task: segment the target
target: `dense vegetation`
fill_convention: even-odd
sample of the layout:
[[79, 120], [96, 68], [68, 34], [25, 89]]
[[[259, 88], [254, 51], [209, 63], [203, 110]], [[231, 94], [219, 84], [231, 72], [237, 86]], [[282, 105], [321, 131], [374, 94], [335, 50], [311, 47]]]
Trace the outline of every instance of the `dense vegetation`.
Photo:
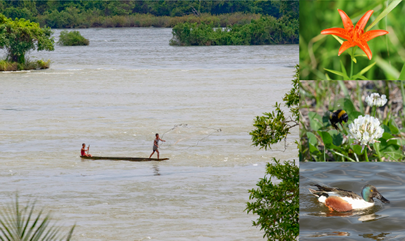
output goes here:
[[49, 61], [45, 62], [40, 60], [32, 62], [28, 60], [26, 53], [36, 49], [37, 51], [46, 50], [50, 51], [54, 50], [54, 40], [51, 36], [52, 32], [49, 28], [40, 28], [39, 24], [23, 19], [19, 19], [13, 20], [5, 17], [4, 15], [0, 14], [0, 48], [4, 49], [6, 53], [6, 59], [1, 61], [0, 62], [0, 70], [17, 70], [28, 69], [49, 68]]
[[71, 31], [69, 32], [66, 30], [62, 31], [61, 31], [59, 39], [58, 44], [62, 46], [72, 46], [89, 45], [89, 40], [85, 38], [81, 35], [79, 31]]
[[[298, 2], [294, 1], [294, 4], [286, 5], [282, 2], [278, 1], [249, 0], [231, 1], [201, 1], [197, 0], [185, 1], [172, 1], [168, 0], [152, 1], [131, 0], [123, 1], [106, 1], [102, 0], [82, 1], [68, 1], [56, 0], [40, 1], [30, 0], [22, 1], [0, 0], [0, 11], [6, 16], [12, 18], [25, 18], [53, 28], [119, 27], [142, 26], [171, 27], [180, 22], [188, 21], [192, 18], [191, 22], [200, 22], [201, 20], [210, 23], [214, 15], [221, 15], [226, 14], [220, 22], [223, 27], [237, 23], [241, 23], [234, 19], [229, 22], [225, 18], [246, 18], [247, 14], [251, 20], [253, 15], [260, 16], [260, 15], [271, 16], [279, 18], [285, 15], [294, 15], [296, 19], [298, 16]], [[213, 23], [217, 23], [219, 19], [214, 19]], [[235, 16], [234, 13], [240, 13]]]
[[179, 23], [172, 29], [173, 38], [169, 44], [173, 45], [255, 45], [284, 44], [298, 44], [299, 35], [298, 32], [298, 20], [289, 21], [287, 25], [282, 21], [276, 19], [272, 17], [261, 17], [260, 19], [251, 21], [251, 23], [242, 25], [235, 25], [230, 27], [222, 28], [214, 26], [213, 24], [198, 23]]
[[[300, 136], [301, 140], [300, 159], [307, 161], [350, 161], [354, 162], [365, 161], [405, 161], [405, 81], [350, 81], [346, 82], [340, 81], [301, 81], [301, 100], [300, 109], [301, 115]], [[341, 108], [346, 112], [348, 119], [339, 123], [333, 128], [330, 118], [331, 113]], [[374, 125], [364, 125], [359, 126], [364, 135], [352, 135], [356, 122], [366, 116], [374, 117]], [[366, 98], [374, 93], [386, 96], [386, 103], [378, 106], [368, 103]], [[380, 127], [383, 132], [381, 136], [374, 137], [365, 143], [365, 136], [372, 137], [371, 129], [375, 134]]]
[[263, 16], [259, 19], [256, 20], [252, 19], [250, 23], [241, 25], [237, 24], [223, 28], [219, 25], [202, 23], [179, 23], [172, 30], [173, 38], [170, 43], [172, 45], [258, 45], [281, 44], [298, 44], [299, 36], [299, 30], [298, 15], [297, 11], [298, 7], [298, 2], [280, 2], [280, 12], [283, 16], [278, 19], [271, 16]]
[[[253, 201], [247, 203], [246, 212], [251, 212], [260, 216], [257, 220], [253, 221], [253, 225], [261, 228], [264, 232], [264, 236], [269, 240], [295, 240], [299, 234], [299, 168], [294, 161], [286, 161], [282, 163], [273, 158], [274, 163], [267, 163], [266, 175], [257, 182], [256, 186], [259, 188], [249, 190], [250, 195], [249, 199]], [[255, 129], [251, 133], [253, 145], [266, 149], [279, 142], [286, 139], [289, 134], [291, 129], [297, 126], [299, 121], [299, 99], [300, 101], [299, 88], [298, 67], [297, 65], [292, 89], [284, 96], [283, 100], [293, 116], [287, 118], [285, 114], [280, 108], [280, 104], [275, 104], [275, 111], [256, 117], [254, 125]]]

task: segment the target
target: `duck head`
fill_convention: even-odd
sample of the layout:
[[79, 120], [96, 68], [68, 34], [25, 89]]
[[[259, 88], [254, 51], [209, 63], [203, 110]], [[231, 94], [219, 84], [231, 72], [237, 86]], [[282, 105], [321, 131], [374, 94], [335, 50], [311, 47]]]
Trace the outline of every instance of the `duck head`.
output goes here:
[[374, 186], [367, 184], [369, 185], [364, 186], [362, 190], [361, 194], [365, 201], [370, 202], [374, 202], [373, 198], [376, 198], [380, 200], [384, 203], [390, 203], [390, 201], [383, 197], [377, 190]]

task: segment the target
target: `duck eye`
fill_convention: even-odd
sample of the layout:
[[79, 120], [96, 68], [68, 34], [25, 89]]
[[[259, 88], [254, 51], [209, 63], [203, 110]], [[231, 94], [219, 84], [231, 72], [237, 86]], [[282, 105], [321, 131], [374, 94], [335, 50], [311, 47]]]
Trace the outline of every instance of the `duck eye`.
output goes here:
[[373, 192], [372, 188], [370, 191]]

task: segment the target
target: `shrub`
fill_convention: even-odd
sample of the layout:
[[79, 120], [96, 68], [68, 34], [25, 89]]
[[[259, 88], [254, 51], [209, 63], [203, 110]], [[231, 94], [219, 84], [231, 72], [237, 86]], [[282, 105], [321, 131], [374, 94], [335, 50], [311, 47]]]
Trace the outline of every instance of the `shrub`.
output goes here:
[[58, 44], [62, 46], [72, 46], [89, 45], [89, 40], [84, 38], [80, 33], [79, 31], [73, 31], [69, 32], [66, 30], [65, 30], [60, 33]]
[[1, 60], [0, 63], [0, 71], [8, 71], [27, 70], [46, 69], [48, 69], [50, 65], [50, 60], [45, 61], [41, 60], [31, 61], [27, 58], [24, 63], [10, 62], [5, 60]]
[[[202, 22], [198, 23], [197, 22], [191, 23], [192, 22], [178, 23], [172, 30], [173, 37], [169, 44], [174, 45], [183, 45], [187, 46], [192, 45], [256, 45], [283, 44], [298, 44], [298, 21], [295, 19], [276, 19], [270, 16], [268, 17], [262, 17], [256, 20], [252, 19], [249, 24], [240, 25], [240, 24], [229, 26], [223, 29], [217, 27], [224, 24], [223, 22], [214, 24], [213, 22], [209, 23]], [[226, 19], [227, 24], [229, 19]]]

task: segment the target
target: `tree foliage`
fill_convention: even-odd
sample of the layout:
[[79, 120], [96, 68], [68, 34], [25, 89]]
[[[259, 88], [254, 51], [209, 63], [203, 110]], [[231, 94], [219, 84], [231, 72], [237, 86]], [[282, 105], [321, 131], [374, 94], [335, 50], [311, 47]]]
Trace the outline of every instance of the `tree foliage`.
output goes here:
[[16, 62], [21, 64], [25, 63], [25, 56], [28, 51], [37, 49], [37, 51], [44, 50], [50, 51], [54, 50], [54, 40], [51, 36], [52, 32], [49, 28], [40, 28], [39, 24], [23, 19], [17, 19], [13, 20], [5, 17], [4, 15], [0, 14], [0, 48], [5, 48], [7, 55], [7, 60], [11, 62]]
[[89, 40], [85, 38], [81, 35], [79, 31], [71, 31], [69, 32], [66, 30], [62, 31], [61, 31], [59, 39], [58, 44], [64, 46], [72, 46], [89, 45]]
[[[298, 236], [299, 232], [299, 167], [294, 164], [296, 163], [287, 161], [282, 164], [274, 158], [274, 164], [267, 162], [266, 176], [259, 181], [256, 185], [259, 188], [249, 190], [250, 195], [249, 199], [255, 201], [251, 202], [247, 202], [247, 206], [246, 211], [260, 216], [256, 221], [252, 221], [254, 226], [258, 226], [265, 232], [263, 237], [267, 237], [268, 240], [293, 240]], [[276, 179], [281, 181], [277, 183]]]
[[[273, 157], [274, 163], [268, 163], [265, 177], [259, 180], [257, 184], [258, 188], [249, 190], [250, 195], [249, 199], [254, 201], [247, 203], [246, 211], [259, 215], [257, 220], [253, 221], [253, 225], [261, 228], [264, 232], [264, 236], [269, 240], [293, 240], [297, 238], [299, 234], [299, 167], [295, 165], [294, 161], [287, 161], [282, 164]], [[293, 86], [283, 99], [293, 116], [287, 119], [284, 112], [277, 102], [275, 106], [276, 110], [270, 113], [264, 113], [264, 115], [256, 117], [254, 125], [256, 129], [251, 132], [253, 144], [266, 149], [271, 147], [271, 145], [286, 139], [292, 128], [298, 125], [299, 117], [299, 79], [298, 66], [296, 66], [296, 73], [293, 80]]]
[[252, 139], [253, 145], [258, 146], [267, 150], [267, 148], [271, 149], [271, 145], [272, 145], [286, 139], [291, 129], [299, 124], [299, 79], [298, 66], [296, 66], [296, 73], [293, 80], [293, 86], [289, 93], [286, 94], [283, 99], [286, 105], [290, 110], [292, 116], [286, 117], [285, 112], [281, 109], [281, 105], [277, 101], [274, 106], [275, 110], [271, 112], [265, 113], [261, 116], [257, 116], [254, 122], [255, 129], [250, 132]]
[[224, 28], [221, 28], [212, 24], [200, 23], [180, 23], [175, 26], [172, 31], [173, 37], [171, 41], [171, 45], [180, 45], [184, 46], [195, 45], [205, 46], [212, 45], [259, 45], [282, 44], [298, 44], [299, 35], [298, 30], [298, 20], [283, 21], [283, 19], [276, 19], [273, 17], [262, 17], [257, 20], [252, 19], [250, 23], [242, 25], [235, 25]]
[[[232, 15], [236, 13], [253, 15], [270, 16], [277, 18], [295, 18], [298, 22], [298, 1], [245, 0], [232, 1], [214, 0], [192, 0], [188, 1], [178, 0], [164, 0], [150, 1], [142, 0], [108, 1], [102, 0], [80, 1], [47, 0], [42, 1], [30, 0], [19, 1], [5, 0], [0, 0], [0, 10], [6, 17], [13, 18], [24, 18], [33, 21], [39, 22], [43, 27], [45, 25], [54, 28], [101, 27], [119, 27], [123, 24], [114, 24], [119, 19], [142, 15], [148, 21], [149, 15], [157, 17], [180, 17], [193, 16], [205, 18], [207, 15], [214, 17], [221, 15]], [[128, 27], [139, 26], [147, 26], [147, 23], [131, 23], [127, 21], [124, 26]], [[167, 22], [163, 25], [158, 23], [157, 26], [174, 27]], [[106, 21], [113, 22], [104, 25]], [[226, 26], [229, 24], [223, 24], [220, 26]], [[167, 18], [158, 18], [161, 20]]]

